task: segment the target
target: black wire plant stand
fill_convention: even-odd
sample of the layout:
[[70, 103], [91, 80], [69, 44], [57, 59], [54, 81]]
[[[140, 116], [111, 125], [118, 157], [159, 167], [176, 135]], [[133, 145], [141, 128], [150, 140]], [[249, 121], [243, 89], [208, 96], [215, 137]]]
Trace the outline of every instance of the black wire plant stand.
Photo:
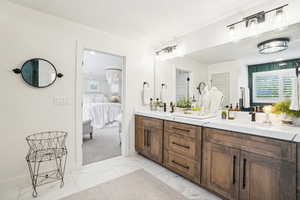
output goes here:
[[62, 188], [64, 185], [64, 177], [65, 169], [67, 158], [67, 149], [65, 144], [67, 135], [67, 132], [59, 131], [50, 131], [46, 132], [42, 132], [31, 135], [25, 138], [29, 146], [29, 151], [27, 155], [26, 154], [26, 159], [28, 166], [32, 183], [33, 191], [32, 196], [37, 198], [37, 187], [45, 184], [60, 181], [60, 187]]

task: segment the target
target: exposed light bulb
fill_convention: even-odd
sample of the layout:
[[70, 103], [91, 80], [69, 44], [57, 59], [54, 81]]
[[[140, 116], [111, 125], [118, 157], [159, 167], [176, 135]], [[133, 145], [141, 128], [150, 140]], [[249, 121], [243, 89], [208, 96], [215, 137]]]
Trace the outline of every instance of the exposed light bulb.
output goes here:
[[260, 28], [258, 23], [258, 19], [256, 17], [254, 18], [249, 19], [248, 24], [248, 28], [247, 26], [248, 30], [248, 34], [252, 36], [257, 34], [259, 31], [258, 29]]
[[253, 18], [249, 20], [248, 23], [248, 28], [250, 29], [254, 29], [256, 26], [258, 22], [257, 18]]
[[240, 28], [236, 25], [230, 25], [232, 26], [228, 26], [229, 36], [230, 36], [232, 41], [235, 42], [239, 41], [239, 32], [240, 34], [239, 29]]
[[286, 26], [285, 21], [286, 21], [285, 17], [286, 18], [284, 10], [284, 8], [278, 8], [275, 12], [274, 18], [273, 21], [273, 25], [280, 30], [283, 30]]
[[233, 38], [235, 35], [235, 26], [233, 25], [229, 27], [229, 33]]
[[276, 10], [276, 15], [275, 13], [276, 19], [279, 23], [280, 22], [283, 20], [283, 16], [284, 12], [283, 13], [283, 8], [280, 8]]

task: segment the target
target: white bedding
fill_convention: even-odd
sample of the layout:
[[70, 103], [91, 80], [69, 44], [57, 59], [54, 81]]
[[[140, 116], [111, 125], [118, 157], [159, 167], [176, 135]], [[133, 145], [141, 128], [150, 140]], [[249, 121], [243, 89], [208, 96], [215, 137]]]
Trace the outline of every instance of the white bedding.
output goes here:
[[102, 128], [111, 123], [116, 122], [119, 118], [120, 120], [121, 110], [121, 104], [119, 103], [84, 103], [83, 106], [83, 119], [84, 121], [88, 120], [92, 120], [92, 123], [93, 127], [98, 128]]

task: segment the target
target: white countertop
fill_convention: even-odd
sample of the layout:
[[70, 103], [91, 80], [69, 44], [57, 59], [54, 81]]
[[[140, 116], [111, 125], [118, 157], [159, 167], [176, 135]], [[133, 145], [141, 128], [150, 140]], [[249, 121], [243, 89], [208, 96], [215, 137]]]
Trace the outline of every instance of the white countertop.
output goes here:
[[257, 136], [266, 137], [283, 140], [289, 141], [293, 141], [297, 134], [298, 133], [294, 130], [297, 129], [300, 134], [300, 128], [298, 127], [293, 127], [281, 125], [268, 125], [261, 123], [248, 121], [238, 120], [232, 120], [212, 119], [212, 120], [205, 124], [204, 123], [204, 127], [214, 128], [219, 129], [226, 130], [248, 134]]
[[268, 125], [258, 122], [252, 122], [248, 119], [223, 120], [219, 118], [210, 116], [186, 115], [182, 113], [173, 113], [157, 111], [152, 111], [144, 109], [137, 109], [135, 114], [150, 117], [166, 120], [195, 125], [211, 128], [213, 128], [243, 133], [258, 136], [271, 138], [283, 140], [288, 141], [300, 142], [300, 127], [286, 125], [282, 125], [277, 123], [272, 125]]

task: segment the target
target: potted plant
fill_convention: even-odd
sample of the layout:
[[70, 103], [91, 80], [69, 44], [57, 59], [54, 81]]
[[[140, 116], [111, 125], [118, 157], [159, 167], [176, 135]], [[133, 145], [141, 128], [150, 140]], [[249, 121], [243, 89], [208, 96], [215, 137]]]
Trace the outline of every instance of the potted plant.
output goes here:
[[179, 100], [181, 101], [177, 101], [176, 106], [180, 108], [191, 108], [191, 102], [189, 101], [183, 100]]
[[273, 113], [276, 114], [280, 114], [281, 120], [284, 124], [293, 124], [294, 119], [300, 117], [300, 110], [298, 111], [290, 110], [290, 106], [291, 102], [290, 100], [285, 100], [287, 101], [281, 101], [275, 104], [273, 108]]

